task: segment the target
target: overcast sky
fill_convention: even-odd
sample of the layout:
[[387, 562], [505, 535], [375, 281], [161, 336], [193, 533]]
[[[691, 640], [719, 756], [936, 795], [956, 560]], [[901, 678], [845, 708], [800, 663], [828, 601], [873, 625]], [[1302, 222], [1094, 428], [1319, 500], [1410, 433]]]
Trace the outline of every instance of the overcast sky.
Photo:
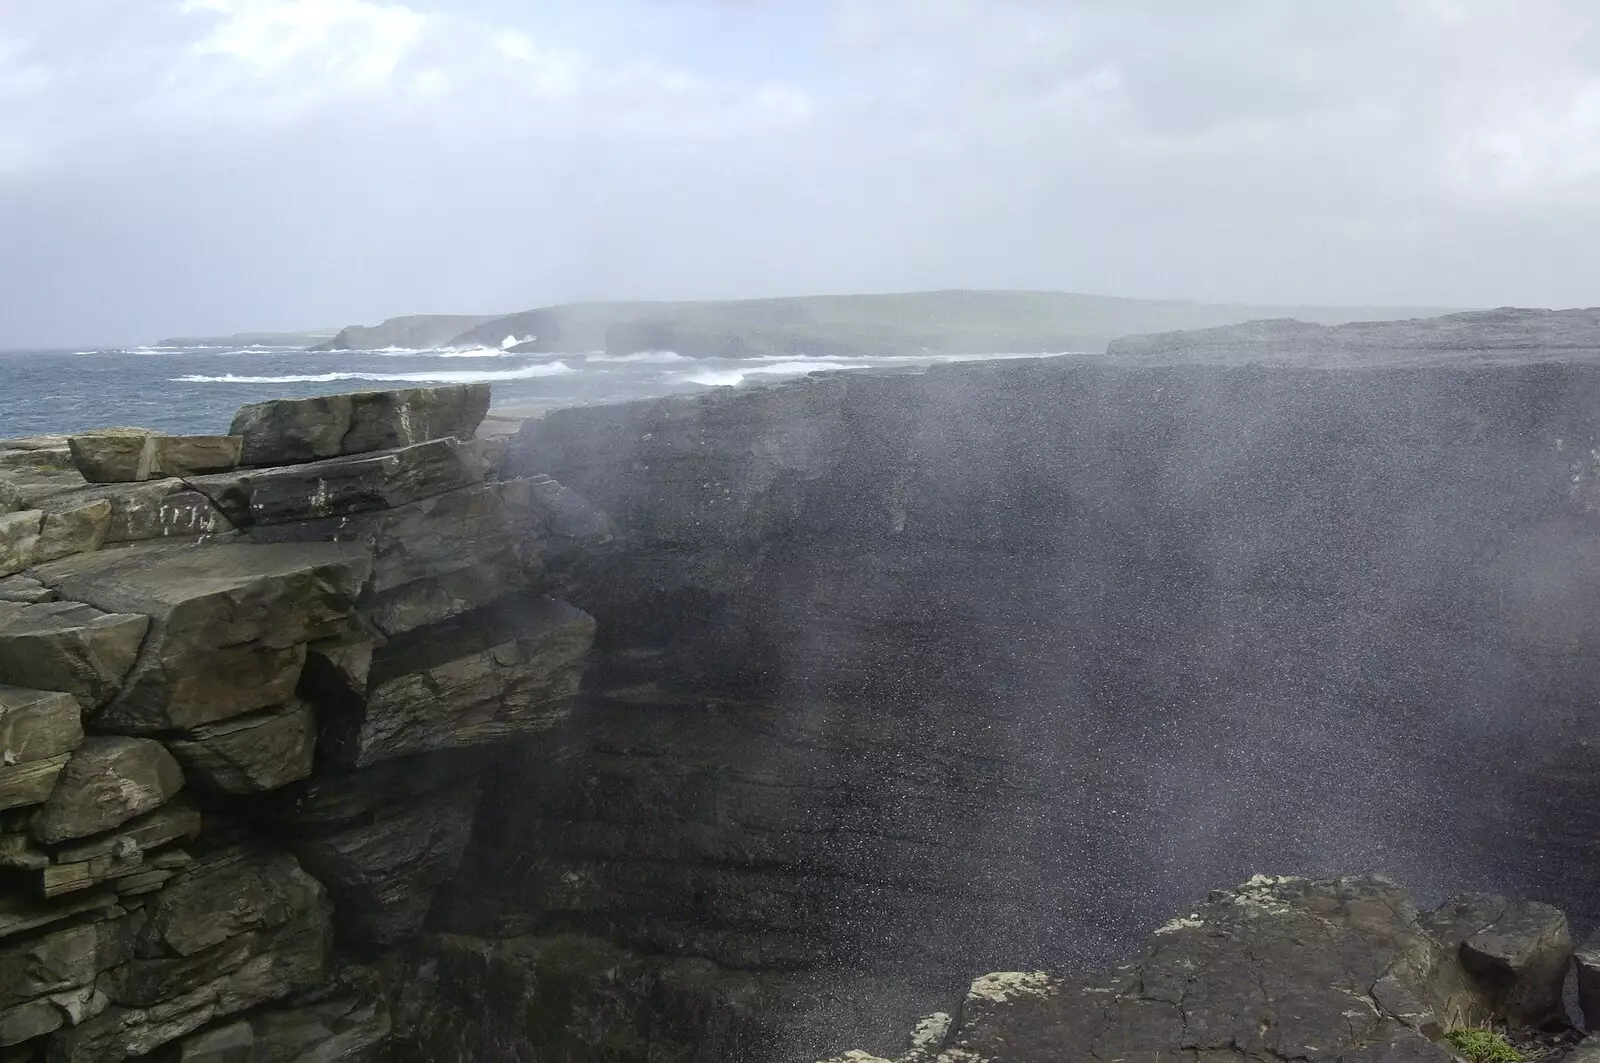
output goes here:
[[411, 312], [497, 312], [580, 298], [734, 296], [953, 287], [1021, 287], [1225, 301], [1547, 306], [1600, 304], [1600, 4], [1584, 0], [450, 0], [0, 0], [0, 346], [139, 341], [177, 332], [340, 325]]

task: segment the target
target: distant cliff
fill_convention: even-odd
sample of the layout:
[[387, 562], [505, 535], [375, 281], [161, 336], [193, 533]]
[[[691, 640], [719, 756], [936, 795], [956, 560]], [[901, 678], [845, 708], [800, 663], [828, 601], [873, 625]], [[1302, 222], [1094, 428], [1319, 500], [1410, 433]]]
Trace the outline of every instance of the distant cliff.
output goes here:
[[1250, 321], [1240, 324], [1120, 338], [1109, 344], [1108, 353], [1120, 359], [1147, 361], [1261, 361], [1348, 365], [1382, 365], [1402, 359], [1413, 362], [1441, 354], [1459, 362], [1465, 355], [1479, 361], [1500, 358], [1520, 359], [1534, 352], [1565, 357], [1600, 354], [1600, 308], [1549, 310], [1506, 307], [1407, 320], [1377, 320], [1328, 325], [1286, 318]]
[[696, 358], [820, 354], [869, 356], [965, 353], [1100, 351], [1115, 337], [1136, 333], [1217, 326], [1273, 315], [1329, 323], [1435, 314], [1445, 311], [1414, 308], [1284, 307], [1274, 308], [1121, 298], [1054, 292], [949, 290], [917, 293], [825, 296], [694, 302], [603, 302], [547, 307], [484, 322], [453, 338], [453, 345], [499, 345], [508, 335], [532, 340], [517, 350], [542, 351], [605, 349], [614, 354], [666, 348]]
[[164, 338], [158, 341], [156, 346], [169, 347], [232, 347], [261, 346], [284, 347], [308, 346], [329, 341], [337, 334], [337, 329], [327, 328], [292, 332], [246, 332], [215, 336], [184, 336]]
[[[494, 318], [481, 315], [412, 315], [389, 319], [376, 326], [350, 326], [341, 330], [330, 341], [312, 349], [317, 350], [375, 350], [393, 347], [404, 348], [430, 348], [449, 344], [458, 335]], [[504, 333], [493, 340], [497, 346], [504, 338]]]

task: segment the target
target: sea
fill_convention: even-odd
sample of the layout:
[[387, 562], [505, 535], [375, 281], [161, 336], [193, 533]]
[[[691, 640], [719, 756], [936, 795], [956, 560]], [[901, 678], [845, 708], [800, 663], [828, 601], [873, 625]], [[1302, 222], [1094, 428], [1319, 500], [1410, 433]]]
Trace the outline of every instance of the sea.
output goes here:
[[619, 402], [734, 387], [752, 387], [810, 374], [971, 360], [1058, 357], [1062, 354], [914, 355], [877, 357], [805, 356], [763, 356], [744, 359], [694, 358], [670, 350], [611, 355], [602, 351], [525, 354], [487, 348], [396, 349], [323, 352], [284, 347], [145, 347], [93, 350], [0, 351], [0, 438], [67, 433], [112, 426], [142, 427], [178, 434], [224, 433], [239, 406], [267, 399], [488, 381], [493, 386], [493, 408], [526, 414], [568, 406]]

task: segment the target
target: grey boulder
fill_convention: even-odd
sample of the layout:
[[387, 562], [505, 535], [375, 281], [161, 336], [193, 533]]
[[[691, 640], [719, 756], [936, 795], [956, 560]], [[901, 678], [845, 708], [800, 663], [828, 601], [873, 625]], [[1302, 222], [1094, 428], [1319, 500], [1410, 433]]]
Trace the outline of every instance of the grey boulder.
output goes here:
[[491, 391], [485, 383], [425, 389], [408, 389], [289, 400], [273, 400], [241, 407], [229, 431], [243, 437], [243, 462], [249, 465], [285, 465], [397, 447], [448, 437], [470, 439], [487, 412]]
[[0, 601], [0, 681], [18, 686], [71, 693], [79, 699], [86, 711], [93, 711], [108, 702], [133, 667], [150, 624], [149, 618], [136, 612], [108, 612], [77, 601], [50, 601], [31, 604]]
[[315, 744], [315, 722], [310, 705], [297, 700], [284, 706], [215, 723], [166, 739], [167, 746], [183, 765], [190, 782], [226, 794], [246, 794], [276, 789], [311, 775]]
[[1459, 951], [1460, 959], [1485, 998], [1487, 1008], [1518, 1026], [1533, 1026], [1562, 1013], [1562, 988], [1574, 951], [1566, 917], [1560, 910], [1543, 903], [1514, 901], [1487, 894], [1468, 894], [1452, 899], [1429, 916], [1429, 924], [1440, 941]]
[[34, 509], [7, 513], [0, 516], [0, 576], [8, 576], [17, 573], [33, 564], [36, 559], [44, 516], [42, 511]]
[[568, 714], [595, 631], [595, 621], [586, 613], [558, 600], [514, 597], [480, 610], [396, 637], [375, 651], [365, 701], [324, 706], [322, 745], [329, 758], [348, 767], [365, 767], [394, 757], [472, 746], [546, 729]]
[[108, 831], [167, 802], [184, 785], [180, 765], [160, 743], [149, 739], [98, 736], [85, 739], [72, 755], [52, 795], [31, 821], [31, 833], [44, 843], [56, 843]]
[[66, 595], [87, 597], [103, 606], [147, 614], [153, 621], [148, 645], [118, 698], [94, 720], [102, 730], [142, 734], [190, 728], [289, 701], [305, 658], [304, 643], [337, 634], [370, 569], [370, 553], [362, 546], [329, 543], [258, 545], [231, 542], [199, 547], [146, 546], [83, 555], [37, 568], [34, 574]]

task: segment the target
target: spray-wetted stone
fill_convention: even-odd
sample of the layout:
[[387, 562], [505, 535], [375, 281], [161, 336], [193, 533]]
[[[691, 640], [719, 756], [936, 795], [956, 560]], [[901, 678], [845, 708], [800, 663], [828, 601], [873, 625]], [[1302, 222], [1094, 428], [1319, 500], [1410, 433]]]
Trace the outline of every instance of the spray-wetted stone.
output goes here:
[[554, 599], [530, 600], [518, 598], [397, 637], [375, 652], [365, 703], [324, 713], [323, 751], [339, 762], [356, 768], [415, 753], [470, 746], [544, 729], [568, 715], [595, 628], [591, 616]]
[[1574, 951], [1566, 917], [1560, 910], [1544, 903], [1515, 901], [1489, 894], [1465, 894], [1449, 901], [1429, 917], [1430, 928], [1443, 943], [1458, 950], [1465, 969], [1473, 975], [1490, 1001], [1490, 1008], [1516, 1025], [1535, 1025], [1562, 1013], [1562, 989]]

